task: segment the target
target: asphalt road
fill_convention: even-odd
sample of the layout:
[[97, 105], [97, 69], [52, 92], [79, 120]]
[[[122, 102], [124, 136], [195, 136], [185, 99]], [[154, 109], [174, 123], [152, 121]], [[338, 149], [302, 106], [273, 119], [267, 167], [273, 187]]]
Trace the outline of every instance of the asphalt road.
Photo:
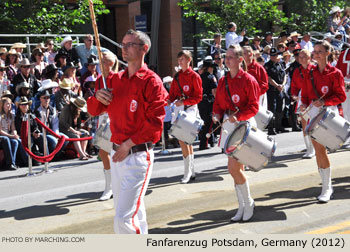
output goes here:
[[[266, 168], [258, 172], [247, 171], [252, 195], [256, 202], [256, 210], [253, 219], [247, 223], [230, 223], [229, 221], [238, 207], [232, 180], [226, 169], [227, 157], [216, 147], [203, 151], [198, 151], [198, 145], [195, 145], [195, 163], [197, 178], [194, 183], [184, 185], [179, 183], [183, 173], [183, 164], [180, 148], [170, 149], [170, 154], [162, 155], [159, 148], [155, 149], [156, 158], [150, 184], [145, 198], [150, 234], [165, 234], [172, 233], [181, 234], [196, 233], [219, 234], [237, 234], [312, 233], [350, 233], [350, 156], [348, 150], [342, 149], [330, 154], [335, 199], [326, 204], [318, 204], [315, 198], [320, 192], [320, 178], [317, 171], [315, 159], [307, 160], [301, 159], [302, 151], [305, 147], [303, 142], [302, 133], [297, 132], [276, 135], [277, 147], [275, 155]], [[27, 176], [28, 170], [23, 168], [16, 171], [0, 172], [0, 233], [23, 233], [33, 234], [46, 233], [67, 233], [74, 234], [81, 233], [100, 234], [113, 233], [113, 200], [103, 202], [97, 201], [104, 188], [104, 176], [102, 170], [102, 163], [94, 159], [90, 161], [72, 160], [50, 163], [50, 173], [41, 172], [42, 167], [35, 167], [36, 176]]]

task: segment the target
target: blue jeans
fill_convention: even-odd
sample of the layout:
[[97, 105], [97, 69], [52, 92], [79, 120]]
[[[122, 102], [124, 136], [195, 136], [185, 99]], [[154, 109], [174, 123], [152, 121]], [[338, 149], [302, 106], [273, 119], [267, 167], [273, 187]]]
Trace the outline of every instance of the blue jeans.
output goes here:
[[0, 136], [0, 145], [4, 151], [5, 157], [6, 166], [15, 165], [17, 149], [18, 149], [18, 142], [16, 141], [11, 141], [11, 139], [9, 137], [5, 136]]

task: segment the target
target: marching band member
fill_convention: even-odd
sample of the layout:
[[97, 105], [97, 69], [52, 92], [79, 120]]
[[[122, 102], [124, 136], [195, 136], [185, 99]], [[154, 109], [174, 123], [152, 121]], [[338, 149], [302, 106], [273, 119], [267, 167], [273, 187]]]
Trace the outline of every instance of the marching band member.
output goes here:
[[[198, 112], [197, 104], [202, 100], [202, 81], [200, 76], [192, 69], [190, 65], [192, 60], [192, 55], [190, 51], [184, 50], [178, 53], [177, 57], [180, 68], [179, 72], [175, 76], [171, 85], [168, 104], [169, 104], [175, 101], [175, 113], [172, 119], [172, 124], [177, 117], [177, 116], [180, 111], [185, 111], [191, 115], [197, 116]], [[194, 157], [193, 146], [185, 143], [179, 140], [180, 145], [184, 161], [184, 176], [181, 180], [181, 183], [187, 183], [191, 180], [195, 180], [194, 163]]]
[[98, 115], [107, 110], [110, 119], [111, 139], [113, 147], [110, 153], [111, 159], [110, 165], [111, 169], [113, 195], [115, 206], [114, 231], [119, 234], [148, 234], [148, 229], [144, 199], [150, 179], [153, 168], [154, 159], [153, 144], [159, 141], [161, 136], [166, 102], [168, 95], [159, 76], [148, 68], [144, 61], [145, 55], [150, 51], [151, 41], [146, 33], [139, 31], [129, 30], [123, 38], [122, 43], [122, 56], [129, 66], [123, 71], [113, 75], [111, 82], [112, 89], [99, 89], [94, 96], [98, 103], [91, 102], [89, 112], [93, 115]]
[[[311, 67], [310, 72], [310, 78], [307, 79], [302, 87], [301, 96], [302, 105], [300, 109], [303, 111], [311, 104], [313, 108], [308, 111], [310, 118], [310, 120], [316, 116], [323, 106], [326, 106], [338, 113], [337, 105], [345, 101], [346, 98], [344, 84], [344, 79], [340, 70], [327, 63], [327, 58], [331, 52], [331, 46], [329, 42], [325, 41], [320, 41], [315, 43], [314, 48], [314, 59], [317, 63], [317, 65]], [[322, 180], [322, 189], [321, 193], [317, 198], [319, 202], [324, 203], [328, 202], [332, 198], [333, 190], [331, 182], [331, 167], [326, 148], [322, 145], [313, 140], [312, 141], [315, 149], [317, 166]]]
[[[213, 119], [214, 123], [219, 122], [221, 117], [228, 117], [229, 124], [235, 125], [240, 121], [248, 121], [254, 125], [255, 123], [254, 117], [258, 111], [260, 90], [259, 85], [254, 77], [245, 71], [246, 69], [246, 64], [243, 57], [243, 52], [240, 46], [236, 45], [231, 45], [226, 53], [226, 64], [230, 71], [225, 77], [220, 79], [217, 90], [215, 101], [213, 107]], [[234, 181], [237, 196], [239, 204], [239, 208], [236, 214], [230, 221], [247, 221], [252, 218], [254, 211], [254, 201], [251, 196], [250, 193], [248, 181], [243, 171], [243, 165], [233, 158], [228, 156], [228, 169]], [[220, 147], [222, 147], [222, 135], [220, 139]]]
[[[310, 78], [310, 70], [312, 66], [311, 61], [311, 52], [306, 49], [304, 49], [299, 52], [299, 62], [301, 66], [294, 70], [294, 72], [292, 76], [291, 87], [291, 92], [292, 98], [294, 102], [298, 102], [297, 107], [300, 106], [300, 95], [301, 89], [305, 80]], [[303, 158], [309, 159], [315, 156], [315, 151], [312, 144], [310, 136], [306, 135], [306, 134], [305, 130], [307, 125], [307, 121], [302, 117], [301, 116], [301, 121], [302, 125], [304, 141], [306, 146], [306, 152], [303, 156]]]
[[269, 87], [268, 82], [268, 76], [266, 71], [264, 67], [257, 63], [254, 58], [254, 55], [252, 47], [248, 46], [244, 46], [243, 49], [243, 56], [245, 61], [247, 65], [247, 72], [253, 76], [257, 81], [259, 85], [260, 89], [259, 100], [259, 105], [265, 107], [267, 110], [267, 98], [266, 91], [267, 91]]

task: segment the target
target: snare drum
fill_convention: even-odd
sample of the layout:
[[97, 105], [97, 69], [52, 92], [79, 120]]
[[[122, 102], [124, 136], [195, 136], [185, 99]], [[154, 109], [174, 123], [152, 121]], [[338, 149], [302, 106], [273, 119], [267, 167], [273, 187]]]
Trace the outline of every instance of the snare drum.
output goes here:
[[317, 142], [326, 147], [332, 151], [339, 149], [350, 136], [350, 123], [345, 119], [327, 107], [326, 107], [321, 110], [319, 114], [310, 121], [306, 128], [306, 134], [310, 136]]
[[254, 117], [256, 121], [257, 127], [258, 129], [263, 130], [266, 128], [273, 117], [273, 113], [262, 106], [259, 106], [259, 110], [255, 116]]
[[275, 152], [276, 148], [276, 144], [275, 140], [262, 131], [252, 126], [248, 121], [243, 121], [238, 124], [236, 128], [230, 135], [227, 139], [225, 144], [224, 153], [228, 156], [235, 158], [239, 162], [247, 166], [254, 171], [258, 171], [262, 169], [268, 162], [271, 158]]
[[175, 137], [179, 140], [184, 142], [187, 144], [193, 144], [193, 143], [196, 139], [196, 138], [204, 123], [202, 119], [198, 118], [194, 113], [188, 113], [184, 111], [179, 111], [178, 115], [169, 132], [169, 134], [173, 135]]

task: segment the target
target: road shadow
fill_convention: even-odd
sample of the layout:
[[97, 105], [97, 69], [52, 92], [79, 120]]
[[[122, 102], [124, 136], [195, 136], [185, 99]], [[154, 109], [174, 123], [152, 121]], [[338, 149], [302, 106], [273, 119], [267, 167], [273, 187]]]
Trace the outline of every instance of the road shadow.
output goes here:
[[12, 211], [0, 210], [0, 219], [7, 218], [13, 218], [16, 220], [22, 220], [39, 218], [53, 216], [64, 215], [69, 213], [70, 211], [68, 207], [87, 204], [98, 201], [98, 199], [102, 192], [92, 192], [88, 193], [82, 193], [78, 194], [70, 195], [64, 198], [46, 201], [48, 203], [53, 203], [55, 204], [40, 205], [36, 205], [22, 208], [13, 210]]

